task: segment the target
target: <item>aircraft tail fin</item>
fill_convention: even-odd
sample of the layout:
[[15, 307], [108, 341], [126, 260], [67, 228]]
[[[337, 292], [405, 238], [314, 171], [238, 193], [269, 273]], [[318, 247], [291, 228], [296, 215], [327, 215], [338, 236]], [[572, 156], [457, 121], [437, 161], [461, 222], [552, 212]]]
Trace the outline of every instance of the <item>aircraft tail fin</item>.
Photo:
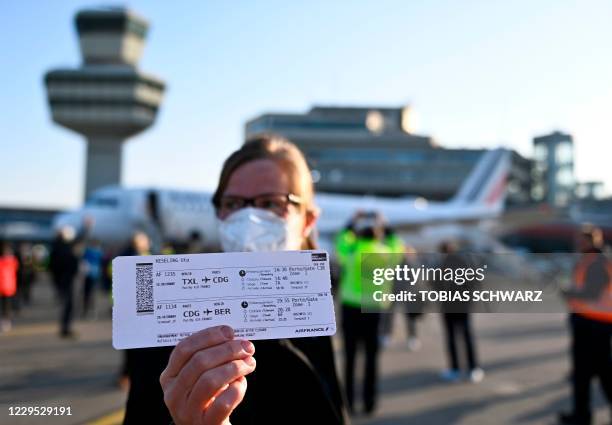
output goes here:
[[464, 181], [455, 195], [452, 199], [452, 202], [466, 204], [479, 204], [500, 212], [504, 205], [506, 194], [507, 180], [510, 169], [511, 160], [509, 151], [502, 148], [497, 148], [484, 153], [472, 171]]

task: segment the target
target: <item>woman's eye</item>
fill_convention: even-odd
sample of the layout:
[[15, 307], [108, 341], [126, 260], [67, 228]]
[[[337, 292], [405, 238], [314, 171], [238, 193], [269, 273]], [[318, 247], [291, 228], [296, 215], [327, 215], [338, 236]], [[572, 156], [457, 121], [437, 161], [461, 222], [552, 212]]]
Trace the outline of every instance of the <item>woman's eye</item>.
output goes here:
[[262, 208], [267, 209], [272, 209], [277, 207], [277, 206], [274, 201], [268, 200], [263, 200], [261, 204]]
[[236, 200], [225, 200], [223, 204], [223, 207], [226, 209], [235, 209], [240, 207], [240, 201]]

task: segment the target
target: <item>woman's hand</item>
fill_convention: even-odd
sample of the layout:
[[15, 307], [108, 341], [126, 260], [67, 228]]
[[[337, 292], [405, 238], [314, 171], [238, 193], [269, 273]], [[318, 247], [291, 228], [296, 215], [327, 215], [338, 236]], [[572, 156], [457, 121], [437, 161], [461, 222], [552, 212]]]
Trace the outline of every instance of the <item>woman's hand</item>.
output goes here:
[[160, 376], [160, 381], [164, 394], [164, 400], [173, 418], [176, 425], [210, 425], [229, 424], [229, 416], [244, 397], [247, 385], [245, 376], [255, 370], [254, 346], [250, 341], [233, 339], [234, 335], [232, 328], [225, 326], [216, 326], [197, 332], [179, 342], [172, 352], [167, 366]]

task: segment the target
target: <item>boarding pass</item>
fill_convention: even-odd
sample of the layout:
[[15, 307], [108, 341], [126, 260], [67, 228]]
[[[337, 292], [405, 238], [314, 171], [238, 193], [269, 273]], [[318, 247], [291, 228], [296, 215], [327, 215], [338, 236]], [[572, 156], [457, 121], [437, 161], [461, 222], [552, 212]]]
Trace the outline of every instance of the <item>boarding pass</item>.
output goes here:
[[125, 349], [176, 345], [182, 339], [199, 330], [218, 325], [230, 325], [238, 338], [253, 339], [274, 339], [334, 335], [336, 330], [334, 307], [331, 291], [329, 260], [326, 252], [317, 250], [298, 251], [190, 254], [180, 255], [128, 256], [115, 258], [112, 263], [113, 285], [113, 346], [117, 349]]

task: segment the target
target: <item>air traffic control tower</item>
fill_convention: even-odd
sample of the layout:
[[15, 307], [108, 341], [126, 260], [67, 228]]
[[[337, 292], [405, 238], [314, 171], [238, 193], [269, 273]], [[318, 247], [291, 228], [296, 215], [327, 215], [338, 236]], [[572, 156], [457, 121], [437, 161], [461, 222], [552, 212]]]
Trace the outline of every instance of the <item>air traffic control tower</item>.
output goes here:
[[102, 186], [121, 183], [121, 151], [123, 142], [128, 138], [146, 129], [154, 123], [162, 98], [165, 86], [163, 81], [140, 71], [137, 64], [141, 56], [148, 25], [144, 19], [130, 11], [122, 8], [97, 8], [83, 10], [77, 13], [75, 20], [82, 57], [82, 67], [75, 69], [55, 69], [46, 73], [45, 80], [53, 121], [87, 137], [87, 145], [85, 196]]

